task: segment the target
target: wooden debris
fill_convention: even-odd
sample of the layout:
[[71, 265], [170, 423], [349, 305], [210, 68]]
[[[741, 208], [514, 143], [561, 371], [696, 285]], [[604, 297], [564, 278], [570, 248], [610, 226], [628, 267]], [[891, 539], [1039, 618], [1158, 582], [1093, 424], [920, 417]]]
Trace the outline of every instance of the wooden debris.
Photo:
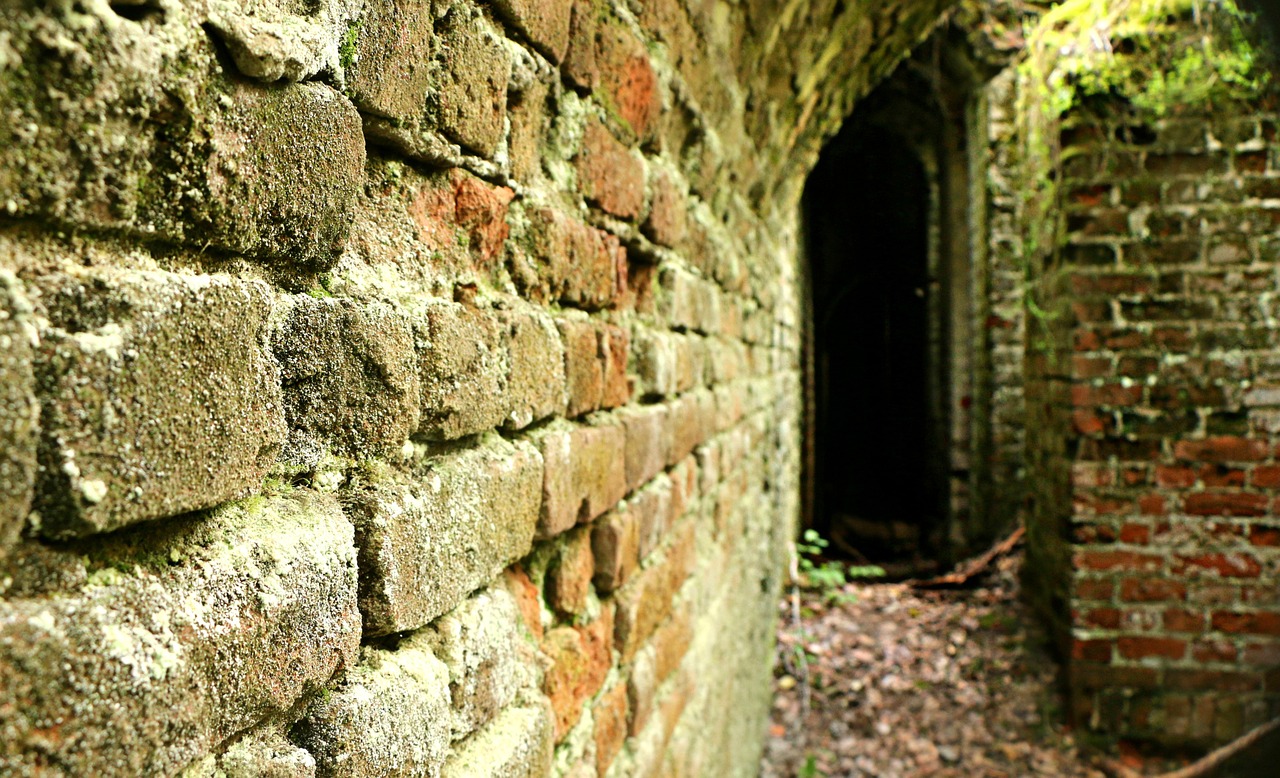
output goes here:
[[967, 561], [961, 565], [953, 572], [932, 578], [918, 581], [906, 581], [905, 583], [917, 589], [935, 589], [960, 588], [965, 586], [980, 573], [984, 571], [994, 560], [1010, 552], [1020, 541], [1025, 533], [1025, 528], [1020, 526], [1008, 536], [982, 554]]

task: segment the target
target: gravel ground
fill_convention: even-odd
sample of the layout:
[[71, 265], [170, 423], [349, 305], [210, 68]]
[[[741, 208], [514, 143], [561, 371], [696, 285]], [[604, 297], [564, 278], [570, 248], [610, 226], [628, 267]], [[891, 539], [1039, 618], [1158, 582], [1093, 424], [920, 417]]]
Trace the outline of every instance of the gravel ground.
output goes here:
[[952, 592], [920, 592], [901, 584], [850, 584], [825, 601], [819, 592], [799, 592], [798, 599], [784, 598], [775, 672], [775, 693], [770, 734], [761, 768], [761, 778], [836, 776], [879, 778], [951, 777], [980, 778], [1043, 776], [1102, 778], [1059, 724], [1060, 713], [1052, 682], [1054, 669], [1031, 632], [1031, 619], [1017, 598], [1018, 554], [994, 562], [977, 588]]

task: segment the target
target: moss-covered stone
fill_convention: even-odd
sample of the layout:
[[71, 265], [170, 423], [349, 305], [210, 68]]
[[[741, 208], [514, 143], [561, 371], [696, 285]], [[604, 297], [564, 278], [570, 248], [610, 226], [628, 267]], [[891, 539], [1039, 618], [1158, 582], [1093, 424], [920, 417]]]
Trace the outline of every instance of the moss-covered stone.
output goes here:
[[432, 439], [452, 439], [498, 427], [507, 415], [507, 389], [508, 359], [504, 334], [492, 312], [488, 308], [434, 300], [411, 312], [421, 372], [421, 433]]
[[496, 720], [455, 747], [441, 774], [443, 778], [534, 778], [550, 774], [553, 750], [552, 723], [549, 707], [546, 702], [539, 700], [512, 706], [503, 711]]
[[191, 276], [160, 272], [86, 270], [41, 277], [30, 282], [33, 301], [45, 321], [37, 354], [37, 375], [42, 405], [42, 471], [36, 503], [43, 535], [61, 538], [106, 531], [141, 521], [208, 507], [255, 490], [277, 456], [285, 434], [278, 371], [265, 346], [272, 298], [265, 284], [210, 276]]
[[385, 303], [361, 303], [348, 299], [317, 299], [300, 295], [293, 297], [283, 323], [274, 335], [274, 352], [280, 364], [289, 437], [282, 457], [291, 464], [311, 468], [327, 453], [362, 459], [377, 457], [399, 449], [418, 425], [420, 389], [411, 328], [405, 316]]
[[17, 776], [46, 774], [55, 769], [70, 774], [110, 776], [155, 776], [172, 774], [263, 719], [289, 710], [305, 694], [316, 691], [338, 669], [355, 661], [359, 637], [353, 533], [333, 500], [307, 491], [291, 495], [225, 507], [206, 515], [130, 531], [54, 553], [87, 570], [82, 584], [51, 597], [15, 597], [0, 603], [0, 772]]
[[31, 318], [31, 309], [17, 279], [6, 271], [0, 270], [0, 559], [4, 556], [25, 524], [31, 503], [36, 476], [39, 412], [35, 394], [32, 346], [37, 337]]
[[323, 778], [364, 778], [368, 776], [396, 776], [406, 778], [437, 778], [447, 755], [450, 741], [450, 695], [448, 670], [420, 638], [405, 641], [393, 651], [368, 648], [362, 652], [361, 663], [347, 672], [337, 687], [312, 701], [291, 736], [316, 758], [317, 774]]
[[419, 465], [410, 476], [364, 486], [350, 497], [350, 515], [355, 524], [361, 560], [360, 603], [368, 636], [420, 628], [449, 610], [530, 550], [537, 518], [542, 477], [542, 459], [528, 442], [509, 443], [494, 435], [474, 447], [434, 457]]
[[456, 741], [485, 726], [514, 701], [519, 690], [531, 688], [535, 680], [531, 654], [519, 650], [520, 615], [514, 598], [503, 589], [495, 588], [477, 593], [431, 625], [421, 637], [447, 667], [452, 704], [451, 729], [452, 739]]
[[42, 5], [21, 3], [0, 19], [5, 45], [0, 58], [0, 102], [9, 112], [0, 128], [0, 202], [8, 214], [50, 220], [75, 228], [121, 231], [146, 240], [161, 240], [314, 267], [331, 265], [346, 237], [365, 155], [359, 119], [352, 106], [331, 88], [314, 83], [272, 88], [243, 82], [225, 74], [204, 28], [201, 8], [169, 2], [156, 20], [140, 23], [119, 17], [108, 3]]

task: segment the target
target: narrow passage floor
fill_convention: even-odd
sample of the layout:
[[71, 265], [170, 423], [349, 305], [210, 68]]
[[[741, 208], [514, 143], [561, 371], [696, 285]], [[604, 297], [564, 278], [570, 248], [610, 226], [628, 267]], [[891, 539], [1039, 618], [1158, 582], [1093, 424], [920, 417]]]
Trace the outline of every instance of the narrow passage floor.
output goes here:
[[797, 602], [786, 596], [782, 602], [771, 729], [761, 770], [763, 778], [836, 776], [878, 778], [1102, 777], [1060, 725], [1061, 715], [1053, 688], [1053, 666], [1029, 633], [1030, 617], [1017, 597], [1017, 571], [1022, 559], [1017, 554], [996, 560], [974, 589], [945, 592], [915, 591], [905, 584], [852, 585], [827, 593], [800, 591]]

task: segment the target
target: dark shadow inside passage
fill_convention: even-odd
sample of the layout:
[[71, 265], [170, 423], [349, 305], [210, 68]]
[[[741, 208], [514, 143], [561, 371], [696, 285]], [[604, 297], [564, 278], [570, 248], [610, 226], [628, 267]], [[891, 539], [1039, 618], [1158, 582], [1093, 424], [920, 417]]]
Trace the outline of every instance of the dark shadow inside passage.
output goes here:
[[852, 118], [825, 149], [806, 186], [804, 206], [811, 299], [811, 365], [813, 526], [832, 541], [831, 553], [856, 560], [882, 563], [937, 556], [944, 516], [936, 413], [931, 409], [930, 388], [937, 380], [930, 347], [930, 299], [938, 285], [929, 273], [930, 184], [919, 153], [896, 130]]

